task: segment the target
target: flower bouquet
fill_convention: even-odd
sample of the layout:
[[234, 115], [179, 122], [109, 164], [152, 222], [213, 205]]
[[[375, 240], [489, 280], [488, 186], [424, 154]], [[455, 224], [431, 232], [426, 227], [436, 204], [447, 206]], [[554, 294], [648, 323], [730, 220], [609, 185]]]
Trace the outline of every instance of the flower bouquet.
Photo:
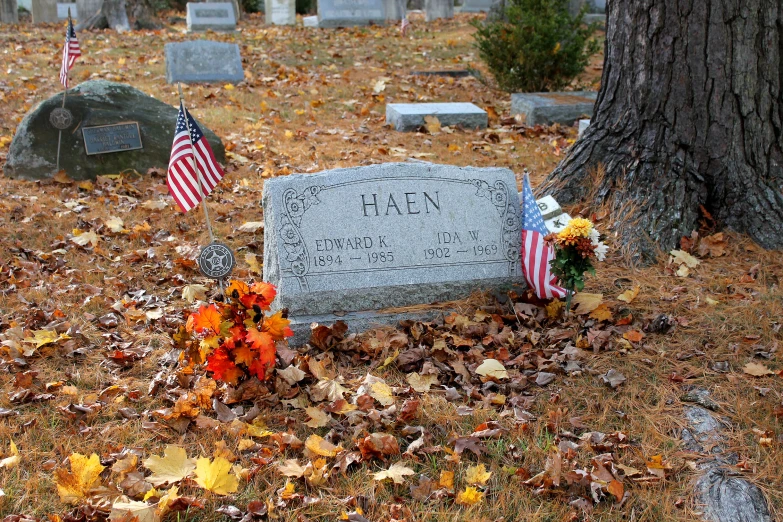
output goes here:
[[583, 218], [574, 218], [569, 221], [564, 229], [558, 233], [550, 234], [547, 239], [553, 241], [555, 248], [555, 258], [550, 262], [551, 272], [559, 279], [559, 283], [566, 291], [566, 311], [569, 311], [574, 292], [584, 289], [584, 273], [596, 274], [592, 259], [603, 261], [608, 250], [608, 246], [600, 240], [601, 235], [594, 227], [590, 220]]

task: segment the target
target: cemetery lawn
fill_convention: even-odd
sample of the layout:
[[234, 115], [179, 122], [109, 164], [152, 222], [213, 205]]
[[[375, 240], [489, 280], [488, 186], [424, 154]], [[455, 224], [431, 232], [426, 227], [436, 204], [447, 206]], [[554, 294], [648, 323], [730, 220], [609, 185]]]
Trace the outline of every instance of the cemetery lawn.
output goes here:
[[[112, 173], [93, 182], [74, 182], [65, 177], [38, 183], [0, 178], [0, 354], [7, 377], [0, 386], [0, 516], [19, 515], [49, 521], [102, 519], [121, 491], [138, 502], [152, 486], [143, 462], [172, 444], [185, 448], [188, 457], [228, 458], [240, 477], [237, 490], [226, 495], [206, 491], [193, 476], [178, 482], [181, 512], [165, 514], [165, 520], [239, 520], [249, 509], [278, 520], [531, 520], [695, 520], [700, 509], [691, 489], [701, 455], [682, 448], [684, 396], [691, 385], [709, 389], [719, 416], [726, 420], [724, 447], [738, 457], [732, 469], [764, 490], [776, 519], [783, 509], [783, 367], [778, 349], [783, 336], [783, 258], [733, 234], [714, 235], [708, 215], [686, 270], [663, 252], [659, 265], [631, 268], [613, 251], [584, 291], [603, 295], [603, 304], [591, 313], [563, 318], [555, 305], [545, 309], [516, 296], [476, 296], [453, 305], [444, 323], [321, 338], [316, 347], [278, 353], [284, 361], [295, 360], [305, 375], [291, 384], [281, 375], [253, 389], [259, 411], [253, 414], [251, 401], [222, 405], [237, 395], [178, 369], [171, 338], [195, 306], [185, 298], [215, 288], [196, 271], [195, 254], [208, 239], [198, 210], [182, 215], [166, 197], [165, 171]], [[193, 114], [224, 139], [229, 155], [226, 178], [208, 199], [217, 235], [237, 251], [237, 279], [258, 281], [263, 249], [261, 191], [265, 178], [411, 158], [460, 165], [509, 167], [519, 176], [528, 168], [535, 188], [576, 138], [575, 128], [522, 126], [509, 117], [509, 96], [472, 79], [410, 76], [410, 70], [479, 68], [466, 14], [450, 20], [427, 24], [415, 16], [410, 38], [400, 38], [397, 27], [328, 30], [264, 27], [256, 16], [240, 24], [241, 33], [208, 37], [240, 44], [247, 78], [241, 85], [186, 86], [185, 95]], [[21, 25], [19, 31], [0, 31], [4, 52], [0, 56], [0, 160], [4, 160], [16, 126], [28, 109], [56, 92], [63, 27]], [[130, 84], [174, 106], [177, 88], [165, 84], [163, 43], [186, 40], [180, 25], [155, 32], [80, 34], [84, 54], [72, 72], [78, 81], [98, 77]], [[490, 112], [490, 127], [483, 132], [431, 127], [419, 133], [397, 133], [384, 126], [386, 102], [471, 101]], [[68, 505], [57, 492], [73, 453], [97, 454], [107, 469]], [[475, 373], [484, 358], [496, 358], [514, 369], [495, 383]], [[611, 239], [610, 222], [602, 209], [568, 208], [572, 216], [584, 210]], [[596, 56], [575, 88], [595, 88], [602, 60]], [[600, 473], [608, 452], [623, 471], [621, 482]], [[367, 372], [386, 383], [375, 387], [354, 403]], [[376, 474], [398, 464], [397, 484]], [[581, 473], [598, 469], [599, 479], [583, 479]], [[319, 442], [322, 436], [342, 449]]]

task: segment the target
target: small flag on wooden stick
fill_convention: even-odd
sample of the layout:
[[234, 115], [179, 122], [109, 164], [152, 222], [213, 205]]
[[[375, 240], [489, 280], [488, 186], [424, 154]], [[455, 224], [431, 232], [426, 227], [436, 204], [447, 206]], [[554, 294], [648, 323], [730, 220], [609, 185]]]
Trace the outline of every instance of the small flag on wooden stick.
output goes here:
[[66, 35], [65, 45], [63, 51], [62, 61], [60, 75], [60, 82], [67, 90], [68, 86], [68, 73], [73, 66], [77, 57], [81, 56], [80, 46], [78, 41], [70, 14], [70, 8], [69, 13]]
[[181, 101], [167, 176], [167, 184], [171, 194], [182, 211], [186, 212], [198, 205], [214, 188], [223, 177], [224, 172], [215, 158], [210, 146], [203, 133]]

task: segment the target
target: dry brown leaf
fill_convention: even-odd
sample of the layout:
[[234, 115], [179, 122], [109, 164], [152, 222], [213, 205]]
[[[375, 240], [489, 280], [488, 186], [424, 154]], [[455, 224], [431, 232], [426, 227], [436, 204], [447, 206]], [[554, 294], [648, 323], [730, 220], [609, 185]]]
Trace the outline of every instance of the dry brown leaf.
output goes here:
[[640, 286], [637, 285], [631, 289], [625, 291], [616, 298], [621, 301], [625, 302], [629, 304], [637, 297], [640, 291]]
[[773, 375], [776, 373], [771, 370], [761, 363], [751, 362], [746, 364], [743, 368], [743, 372], [751, 376], [760, 377], [768, 375]]

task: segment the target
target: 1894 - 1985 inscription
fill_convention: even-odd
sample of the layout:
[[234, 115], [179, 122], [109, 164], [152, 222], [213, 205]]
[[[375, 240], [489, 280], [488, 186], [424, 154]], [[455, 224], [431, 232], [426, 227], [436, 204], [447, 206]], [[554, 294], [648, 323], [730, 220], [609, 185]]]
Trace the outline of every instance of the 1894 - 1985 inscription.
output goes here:
[[142, 145], [138, 122], [126, 122], [117, 124], [89, 127], [83, 127], [82, 131], [87, 156], [91, 155], [133, 150], [142, 149]]
[[309, 176], [290, 176], [267, 181], [264, 190], [265, 228], [264, 277], [280, 287], [280, 306], [313, 314], [342, 310], [376, 309], [466, 296], [471, 290], [520, 279], [520, 237], [519, 209], [514, 174], [506, 169], [462, 168], [442, 165], [387, 164], [376, 166], [337, 170]]

